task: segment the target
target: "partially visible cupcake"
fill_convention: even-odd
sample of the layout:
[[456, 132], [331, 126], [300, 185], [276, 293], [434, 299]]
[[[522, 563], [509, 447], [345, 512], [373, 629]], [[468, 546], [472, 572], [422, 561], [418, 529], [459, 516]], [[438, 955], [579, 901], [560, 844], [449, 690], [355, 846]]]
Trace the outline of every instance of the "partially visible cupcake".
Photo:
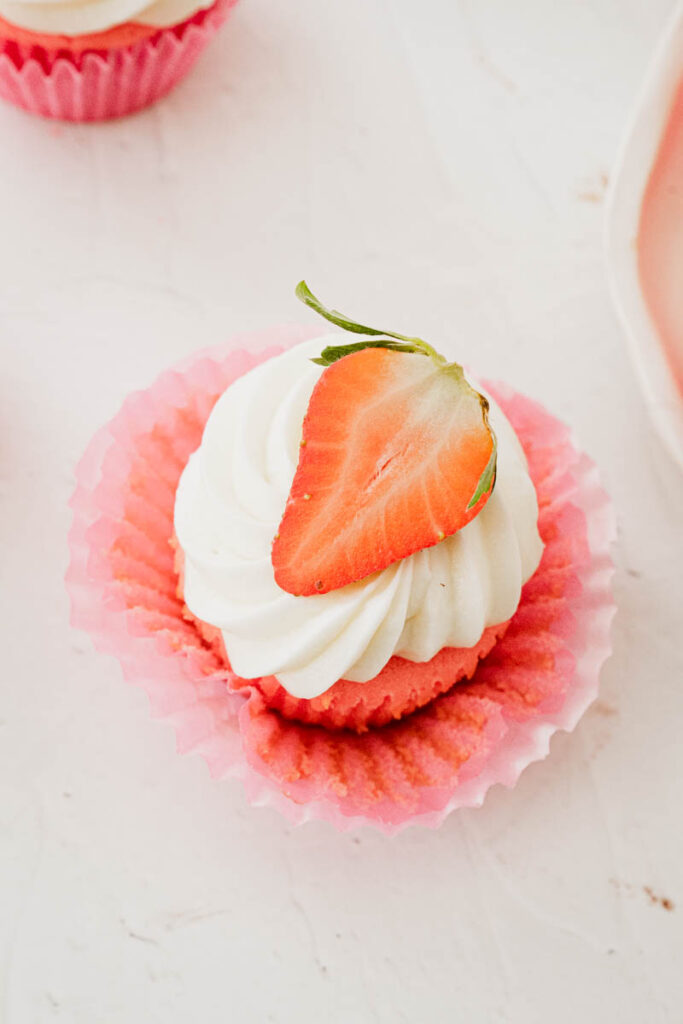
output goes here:
[[45, 117], [74, 121], [91, 121], [119, 117], [141, 109], [163, 96], [186, 75], [210, 39], [223, 22], [237, 0], [83, 0], [78, 4], [56, 0], [0, 0], [0, 96], [18, 106]]
[[211, 413], [198, 451], [191, 456], [178, 488], [174, 513], [180, 593], [202, 633], [237, 674], [232, 687], [258, 689], [267, 705], [286, 717], [331, 728], [351, 728], [359, 733], [404, 717], [472, 674], [502, 636], [519, 603], [523, 586], [537, 569], [543, 549], [537, 526], [538, 504], [523, 450], [499, 405], [473, 388], [459, 365], [445, 360], [418, 339], [359, 337], [359, 325], [351, 324], [356, 340], [347, 345], [343, 334], [323, 334], [253, 369], [224, 392]]

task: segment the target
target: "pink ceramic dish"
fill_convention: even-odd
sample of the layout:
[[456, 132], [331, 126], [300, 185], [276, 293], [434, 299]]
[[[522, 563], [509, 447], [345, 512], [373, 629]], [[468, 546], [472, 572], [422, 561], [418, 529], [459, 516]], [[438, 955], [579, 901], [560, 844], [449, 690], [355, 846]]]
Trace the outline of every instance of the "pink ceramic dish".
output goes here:
[[678, 4], [664, 33], [635, 108], [612, 177], [606, 221], [606, 251], [608, 271], [613, 298], [622, 323], [634, 366], [653, 424], [671, 456], [683, 469], [683, 232], [683, 3]]

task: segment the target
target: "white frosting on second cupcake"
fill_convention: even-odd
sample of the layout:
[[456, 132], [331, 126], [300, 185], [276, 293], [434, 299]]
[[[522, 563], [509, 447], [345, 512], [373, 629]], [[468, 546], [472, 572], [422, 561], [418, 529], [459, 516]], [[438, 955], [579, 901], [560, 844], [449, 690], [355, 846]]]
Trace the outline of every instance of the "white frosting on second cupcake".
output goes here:
[[72, 36], [86, 35], [105, 31], [113, 27], [130, 22], [162, 28], [180, 23], [198, 11], [210, 7], [214, 0], [155, 0], [151, 3], [147, 0], [82, 0], [78, 2], [66, 2], [58, 0], [0, 0], [0, 16], [13, 25], [41, 34]]

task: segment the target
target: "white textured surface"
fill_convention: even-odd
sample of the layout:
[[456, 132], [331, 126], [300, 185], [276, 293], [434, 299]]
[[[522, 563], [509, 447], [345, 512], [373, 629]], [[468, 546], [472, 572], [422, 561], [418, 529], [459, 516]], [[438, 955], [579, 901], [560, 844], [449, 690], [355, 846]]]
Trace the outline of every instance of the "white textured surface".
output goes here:
[[[0, 700], [0, 1017], [4, 1024], [246, 1022], [436, 1022], [677, 1024], [683, 1015], [683, 824], [681, 818], [683, 672], [680, 645], [683, 486], [653, 439], [606, 291], [601, 255], [602, 194], [624, 119], [670, 5], [668, 0], [598, 0], [583, 4], [377, 0], [245, 0], [190, 80], [156, 109], [119, 124], [61, 128], [0, 108], [1, 320], [1, 573], [5, 667]], [[602, 467], [621, 521], [614, 655], [603, 673], [602, 699], [571, 736], [556, 736], [547, 762], [530, 767], [514, 791], [494, 791], [481, 810], [454, 814], [438, 833], [411, 830], [392, 840], [370, 833], [341, 837], [322, 824], [292, 830], [273, 813], [247, 807], [238, 784], [211, 782], [201, 761], [175, 755], [172, 731], [150, 720], [143, 694], [122, 684], [117, 664], [94, 654], [86, 637], [69, 632], [63, 586], [72, 466], [92, 433], [132, 388], [148, 383], [165, 364], [234, 331], [302, 317], [291, 288], [304, 272], [318, 292], [340, 308], [439, 340], [457, 336], [463, 358], [483, 376], [505, 377], [572, 423], [582, 444]]]

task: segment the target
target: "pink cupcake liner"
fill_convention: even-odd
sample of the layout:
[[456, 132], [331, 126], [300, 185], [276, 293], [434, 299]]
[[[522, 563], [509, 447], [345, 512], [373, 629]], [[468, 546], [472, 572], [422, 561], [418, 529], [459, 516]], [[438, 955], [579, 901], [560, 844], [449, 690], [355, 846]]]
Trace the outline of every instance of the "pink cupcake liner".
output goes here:
[[77, 55], [61, 50], [53, 53], [42, 48], [6, 41], [0, 42], [0, 96], [19, 107], [44, 117], [76, 122], [103, 120], [120, 117], [144, 108], [169, 92], [190, 70], [206, 45], [225, 20], [237, 0], [218, 0], [213, 6], [174, 26], [164, 29], [132, 45], [108, 50], [89, 50]]
[[[242, 779], [250, 803], [274, 807], [294, 823], [323, 818], [342, 830], [364, 824], [392, 833], [409, 824], [437, 827], [454, 808], [480, 805], [488, 789], [497, 782], [511, 787], [528, 764], [547, 756], [551, 736], [558, 730], [571, 730], [597, 694], [599, 671], [610, 650], [609, 629], [615, 609], [610, 587], [613, 568], [609, 549], [616, 535], [613, 511], [591, 460], [574, 448], [567, 428], [532, 401], [499, 384], [487, 385], [513, 424], [524, 447], [539, 499], [539, 527], [546, 546], [540, 567], [524, 588], [520, 605], [506, 633], [468, 683], [460, 684], [399, 722], [359, 735], [291, 722], [268, 708], [254, 687], [238, 694], [229, 691], [236, 679], [217, 652], [203, 640], [194, 624], [183, 618], [170, 541], [176, 483], [190, 453], [198, 446], [206, 419], [218, 396], [241, 374], [290, 345], [315, 335], [318, 331], [289, 326], [234, 340], [228, 349], [205, 353], [162, 375], [150, 389], [129, 396], [118, 415], [95, 435], [78, 467], [70, 538], [71, 562], [67, 577], [74, 625], [90, 632], [98, 649], [118, 657], [126, 679], [146, 689], [154, 715], [174, 723], [179, 751], [200, 753], [214, 777], [233, 776]], [[256, 356], [240, 347], [270, 346]]]

